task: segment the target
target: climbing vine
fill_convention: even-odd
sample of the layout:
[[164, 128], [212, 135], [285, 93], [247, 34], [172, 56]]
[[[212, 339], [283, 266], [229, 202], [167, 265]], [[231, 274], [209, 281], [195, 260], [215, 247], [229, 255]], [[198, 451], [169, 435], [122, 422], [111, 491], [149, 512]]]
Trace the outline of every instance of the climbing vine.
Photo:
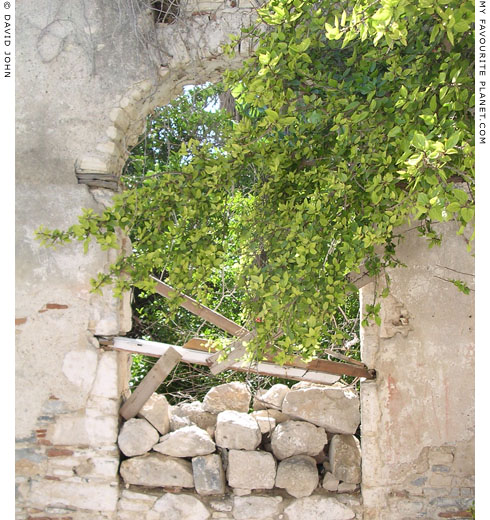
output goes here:
[[[231, 275], [240, 295], [240, 322], [258, 332], [249, 345], [250, 354], [259, 357], [271, 352], [280, 363], [297, 354], [307, 360], [317, 354], [321, 343], [341, 344], [349, 338], [334, 318], [355, 289], [347, 276], [363, 267], [371, 274], [380, 274], [385, 267], [398, 265], [396, 249], [404, 225], [416, 226], [432, 247], [440, 242], [437, 223], [457, 220], [461, 236], [474, 222], [474, 107], [473, 2], [449, 0], [399, 0], [326, 2], [272, 0], [259, 10], [259, 23], [238, 36], [260, 40], [254, 55], [239, 70], [226, 73], [225, 84], [235, 97], [241, 118], [222, 126], [219, 147], [215, 142], [191, 138], [181, 146], [171, 171], [155, 163], [143, 183], [115, 196], [114, 205], [99, 215], [86, 209], [77, 224], [65, 231], [40, 229], [38, 235], [47, 244], [96, 240], [103, 249], [118, 248], [117, 229], [133, 236], [133, 253], [123, 255], [93, 282], [94, 291], [111, 282], [117, 295], [133, 286], [150, 292], [153, 288], [149, 273], [163, 275], [171, 286], [207, 304], [210, 284]], [[178, 308], [177, 292], [170, 308]]]

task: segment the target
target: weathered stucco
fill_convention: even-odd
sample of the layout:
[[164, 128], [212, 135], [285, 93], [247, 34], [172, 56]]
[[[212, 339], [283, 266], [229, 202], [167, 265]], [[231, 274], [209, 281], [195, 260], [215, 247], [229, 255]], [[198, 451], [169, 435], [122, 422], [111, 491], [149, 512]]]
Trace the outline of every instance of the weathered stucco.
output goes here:
[[[381, 326], [365, 327], [362, 332], [362, 360], [377, 372], [376, 381], [361, 383], [361, 395], [363, 471], [362, 485], [366, 519], [434, 518], [445, 508], [449, 511], [463, 511], [470, 506], [474, 492], [474, 290], [468, 295], [462, 294], [448, 279], [461, 279], [474, 289], [474, 271], [473, 257], [466, 252], [466, 238], [456, 235], [457, 227], [448, 224], [443, 227], [444, 240], [442, 246], [428, 249], [426, 241], [418, 236], [417, 230], [409, 231], [398, 249], [399, 258], [407, 267], [391, 270], [391, 295], [382, 301]], [[372, 303], [376, 288], [374, 282], [361, 290], [361, 303]]]
[[[220, 52], [219, 43], [253, 17], [253, 8], [242, 2], [189, 2], [184, 21], [154, 28], [148, 17], [132, 18], [128, 13], [129, 0], [42, 0], [34, 3], [19, 2], [16, 7], [16, 353], [17, 518], [115, 519], [118, 498], [153, 503], [157, 499], [121, 490], [117, 470], [120, 458], [116, 443], [120, 400], [128, 380], [128, 356], [102, 350], [95, 336], [122, 334], [130, 329], [129, 297], [116, 301], [107, 290], [102, 297], [90, 294], [90, 279], [114, 258], [115, 251], [104, 252], [93, 246], [85, 256], [79, 243], [46, 250], [33, 237], [39, 225], [64, 228], [73, 223], [84, 207], [101, 210], [113, 192], [78, 184], [85, 174], [94, 174], [114, 188], [128, 153], [143, 130], [144, 118], [153, 108], [171, 100], [184, 86], [216, 79], [226, 67], [238, 64], [243, 55], [231, 62]], [[413, 231], [398, 250], [407, 267], [392, 272], [392, 295], [384, 302], [382, 327], [366, 327], [361, 335], [364, 363], [377, 370], [378, 380], [362, 383], [362, 488], [366, 519], [433, 518], [441, 511], [464, 510], [473, 493], [474, 385], [473, 298], [459, 293], [453, 285], [441, 278], [461, 278], [471, 283], [474, 278], [454, 272], [472, 273], [473, 266], [463, 238], [449, 232], [443, 247], [429, 250]], [[362, 290], [363, 302], [370, 301], [375, 287], [369, 285]], [[127, 511], [118, 518], [141, 518], [138, 512]], [[241, 51], [247, 56], [250, 43], [243, 43]], [[231, 515], [231, 507], [215, 514]], [[319, 504], [307, 503], [313, 514]]]

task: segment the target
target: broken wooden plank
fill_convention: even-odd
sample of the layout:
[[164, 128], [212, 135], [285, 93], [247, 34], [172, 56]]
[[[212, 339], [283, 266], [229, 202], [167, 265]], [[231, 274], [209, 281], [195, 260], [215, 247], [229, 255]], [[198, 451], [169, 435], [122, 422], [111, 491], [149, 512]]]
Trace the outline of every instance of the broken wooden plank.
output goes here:
[[144, 404], [183, 357], [177, 350], [169, 346], [160, 358], [146, 375], [135, 390], [128, 399], [122, 406], [119, 413], [123, 417], [127, 420], [135, 417]]
[[[279, 365], [269, 361], [260, 362], [253, 371], [266, 375], [274, 375], [291, 379], [331, 384], [339, 379], [340, 375], [346, 375], [368, 379], [375, 379], [375, 371], [367, 368], [325, 360], [315, 360], [307, 364], [298, 359], [292, 364]], [[118, 350], [142, 354], [159, 358], [170, 346], [182, 355], [181, 361], [187, 363], [207, 365], [210, 354], [206, 351], [187, 348], [179, 346], [144, 340], [121, 337], [116, 337], [110, 340], [104, 340], [105, 346]], [[249, 371], [249, 364], [244, 362], [234, 364], [227, 369], [242, 371]], [[302, 375], [298, 376], [299, 372], [291, 372], [291, 369], [300, 370]], [[327, 382], [323, 375], [328, 375], [331, 382]]]
[[[179, 293], [183, 300], [184, 301], [180, 304], [182, 307], [212, 324], [233, 335], [240, 337], [246, 335], [249, 331], [231, 320], [207, 307], [203, 305], [201, 305], [195, 300], [186, 295]], [[169, 285], [152, 276], [150, 277], [157, 283], [156, 290], [159, 294], [169, 299], [171, 292], [178, 292]]]
[[[104, 340], [104, 346], [117, 350], [147, 355], [154, 357], [160, 357], [170, 346], [182, 355], [181, 362], [196, 364], [207, 365], [207, 360], [209, 356], [208, 352], [200, 350], [193, 350], [188, 348], [156, 342], [144, 340], [121, 337], [116, 337], [110, 340]], [[329, 385], [338, 381], [341, 376], [319, 371], [311, 370], [307, 368], [288, 365], [281, 366], [270, 362], [261, 362], [254, 365], [244, 362], [232, 365], [228, 368], [235, 371], [250, 372], [300, 381], [316, 382]]]

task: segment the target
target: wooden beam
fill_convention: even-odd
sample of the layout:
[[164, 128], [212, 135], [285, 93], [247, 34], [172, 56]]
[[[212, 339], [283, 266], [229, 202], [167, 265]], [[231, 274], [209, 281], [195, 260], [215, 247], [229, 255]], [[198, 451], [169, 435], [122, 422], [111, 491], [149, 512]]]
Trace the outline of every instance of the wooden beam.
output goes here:
[[168, 347], [161, 357], [143, 379], [135, 390], [128, 399], [122, 406], [119, 413], [123, 417], [127, 420], [135, 417], [140, 410], [152, 394], [178, 363], [182, 359], [182, 355], [174, 348]]
[[[199, 364], [207, 366], [209, 355], [208, 351], [194, 350], [188, 348], [156, 342], [122, 337], [116, 337], [109, 340], [104, 340], [104, 346], [117, 350], [147, 355], [155, 357], [160, 357], [170, 346], [182, 355], [181, 361], [186, 363]], [[269, 362], [265, 361], [251, 365], [248, 363], [236, 363], [228, 368], [232, 370], [246, 372], [251, 372], [299, 381], [307, 381], [330, 385], [338, 381], [341, 376], [323, 371], [312, 370], [304, 366], [300, 366], [286, 365], [282, 366]]]
[[[183, 298], [183, 302], [180, 305], [187, 310], [212, 324], [233, 335], [238, 337], [245, 336], [249, 331], [231, 320], [207, 307], [199, 304], [193, 299], [181, 293], [178, 294]], [[169, 299], [171, 291], [178, 293], [175, 289], [154, 277], [150, 277], [157, 283], [156, 288], [156, 292]]]

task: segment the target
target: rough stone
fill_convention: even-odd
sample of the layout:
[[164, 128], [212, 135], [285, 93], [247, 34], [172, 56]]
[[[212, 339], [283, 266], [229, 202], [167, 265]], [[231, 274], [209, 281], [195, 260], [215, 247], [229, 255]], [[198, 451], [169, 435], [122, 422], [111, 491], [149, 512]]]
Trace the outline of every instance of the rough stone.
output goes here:
[[117, 399], [121, 396], [119, 395], [118, 374], [118, 363], [117, 352], [113, 351], [108, 351], [101, 354], [97, 368], [95, 379], [91, 391], [91, 395], [113, 399]]
[[273, 517], [279, 514], [279, 506], [282, 501], [282, 497], [272, 497], [251, 496], [247, 497], [235, 497], [233, 507], [233, 518], [237, 520], [265, 520]]
[[248, 414], [230, 410], [219, 413], [217, 420], [215, 436], [217, 445], [224, 448], [233, 449], [253, 450], [258, 447], [262, 439], [261, 430], [255, 418]]
[[309, 387], [290, 391], [286, 396], [283, 402], [282, 411], [298, 419], [304, 420], [323, 427], [330, 432], [344, 434], [354, 434], [360, 423], [359, 398], [355, 392], [346, 388], [323, 386], [325, 387]]
[[203, 403], [199, 401], [195, 401], [190, 403], [182, 403], [175, 406], [171, 407], [171, 418], [173, 419], [178, 417], [188, 419], [190, 422], [207, 431], [210, 436], [214, 436], [216, 425], [216, 421], [217, 419], [216, 414], [205, 411]]
[[276, 426], [276, 421], [273, 417], [255, 416], [255, 418], [259, 426], [260, 430], [262, 434], [267, 434], [272, 432]]
[[274, 385], [257, 399], [260, 401], [261, 405], [265, 406], [266, 409], [273, 409], [280, 410], [283, 402], [286, 395], [290, 390], [285, 384], [281, 384]]
[[166, 455], [177, 457], [192, 457], [200, 455], [206, 455], [215, 451], [215, 444], [208, 433], [195, 425], [192, 425], [181, 428], [162, 437], [159, 443], [154, 446], [153, 450]]
[[284, 488], [291, 495], [297, 498], [309, 496], [318, 486], [319, 478], [316, 462], [313, 458], [305, 455], [295, 455], [295, 456], [282, 460], [278, 466], [275, 485], [280, 488]]
[[153, 507], [153, 510], [161, 514], [161, 520], [206, 520], [211, 517], [210, 513], [202, 502], [197, 498], [193, 496], [184, 494], [173, 494], [167, 493], [157, 500], [157, 501]]
[[326, 472], [323, 479], [322, 486], [322, 487], [328, 491], [336, 492], [339, 486], [340, 482], [332, 473], [328, 472]]
[[225, 493], [226, 489], [226, 481], [221, 458], [218, 454], [210, 454], [210, 455], [194, 457], [192, 460], [192, 466], [194, 478], [195, 488], [198, 494], [206, 496], [207, 495], [221, 495]]
[[56, 418], [56, 422], [49, 426], [47, 436], [54, 445], [91, 446], [98, 446], [106, 444], [112, 444], [116, 442], [118, 433], [118, 422], [116, 417], [108, 416], [101, 416], [97, 417], [87, 416], [75, 416], [67, 414]]
[[286, 516], [287, 520], [353, 520], [356, 516], [353, 510], [339, 502], [339, 501], [332, 497], [311, 496], [296, 500], [286, 508], [284, 512]]
[[161, 435], [164, 435], [168, 433], [170, 429], [170, 406], [165, 396], [161, 394], [153, 393], [140, 410], [137, 416], [145, 419], [156, 428]]
[[304, 454], [313, 456], [318, 454], [328, 442], [328, 438], [324, 429], [303, 421], [295, 421], [291, 420], [282, 423], [277, 426], [272, 433], [271, 438], [271, 442], [272, 450], [276, 458], [280, 460], [296, 455]]
[[352, 484], [357, 484], [361, 482], [361, 455], [360, 444], [357, 438], [352, 435], [334, 435], [330, 442], [329, 449], [329, 459], [333, 475], [341, 481]]
[[141, 455], [151, 450], [154, 445], [158, 442], [159, 438], [158, 432], [149, 422], [144, 419], [138, 419], [134, 418], [125, 422], [122, 427], [118, 439], [118, 443], [119, 447], [124, 454], [129, 457]]
[[179, 487], [190, 488], [194, 486], [194, 482], [191, 462], [178, 458], [167, 456], [157, 453], [152, 453], [124, 460], [121, 464], [120, 473], [125, 483], [129, 484], [153, 487]]
[[254, 411], [266, 410], [267, 408], [261, 399], [264, 394], [265, 394], [267, 390], [265, 389], [258, 389], [255, 394], [253, 398], [253, 402], [252, 406]]
[[193, 424], [188, 417], [184, 417], [176, 416], [171, 414], [170, 417], [170, 431], [175, 431], [179, 429], [184, 427], [193, 425]]
[[275, 420], [276, 424], [278, 424], [292, 419], [290, 416], [278, 410], [270, 409], [265, 410], [260, 410], [252, 412], [251, 415], [257, 419], [258, 417], [271, 418]]
[[226, 410], [234, 410], [240, 412], [248, 412], [251, 398], [251, 394], [246, 385], [246, 384], [238, 382], [231, 382], [211, 388], [204, 398], [203, 403], [203, 408], [205, 411], [217, 414]]
[[228, 483], [231, 487], [245, 489], [273, 489], [276, 475], [276, 463], [272, 454], [261, 451], [252, 451], [230, 450], [228, 456], [228, 462], [227, 475]]
[[338, 487], [337, 490], [338, 493], [348, 493], [356, 491], [359, 487], [358, 484], [343, 482], [341, 482]]

